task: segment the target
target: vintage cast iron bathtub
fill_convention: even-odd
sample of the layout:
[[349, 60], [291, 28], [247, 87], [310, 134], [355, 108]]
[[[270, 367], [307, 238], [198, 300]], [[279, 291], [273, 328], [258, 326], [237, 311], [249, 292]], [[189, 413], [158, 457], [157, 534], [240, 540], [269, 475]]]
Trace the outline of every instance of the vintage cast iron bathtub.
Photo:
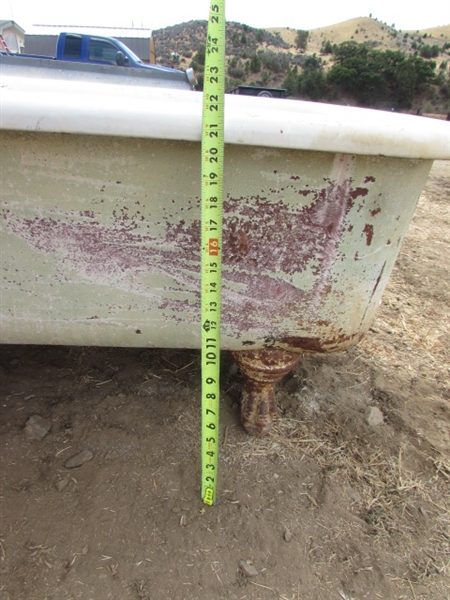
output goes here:
[[[199, 315], [199, 253], [201, 93], [108, 84], [23, 78], [12, 73], [2, 79], [1, 166], [2, 256], [1, 343], [15, 343], [196, 348], [200, 346]], [[411, 116], [294, 101], [232, 96], [226, 98], [226, 138], [222, 348], [231, 351], [247, 377], [242, 406], [242, 422], [249, 433], [267, 433], [276, 414], [272, 385], [292, 367], [302, 351], [331, 352], [347, 349], [358, 342], [370, 326], [433, 160], [449, 158], [450, 123]]]

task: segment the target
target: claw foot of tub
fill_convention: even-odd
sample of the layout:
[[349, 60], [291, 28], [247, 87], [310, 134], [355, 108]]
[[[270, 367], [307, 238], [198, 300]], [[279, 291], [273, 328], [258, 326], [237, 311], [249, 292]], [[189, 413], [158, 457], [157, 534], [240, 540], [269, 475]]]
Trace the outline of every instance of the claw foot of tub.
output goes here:
[[277, 419], [278, 415], [275, 397], [275, 386], [297, 363], [301, 356], [284, 350], [269, 349], [263, 350], [233, 352], [232, 356], [245, 376], [244, 386], [242, 394], [241, 407], [241, 422], [246, 432], [252, 435], [262, 436], [270, 432], [273, 422]]

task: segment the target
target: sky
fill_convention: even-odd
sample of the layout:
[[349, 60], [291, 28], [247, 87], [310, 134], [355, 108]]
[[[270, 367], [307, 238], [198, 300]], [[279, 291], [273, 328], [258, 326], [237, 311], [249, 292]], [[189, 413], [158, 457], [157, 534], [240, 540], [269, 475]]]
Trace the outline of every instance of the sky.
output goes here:
[[[227, 20], [239, 22], [256, 28], [277, 27], [289, 27], [293, 29], [312, 29], [338, 23], [352, 18], [372, 16], [389, 25], [395, 25], [396, 30], [414, 30], [450, 24], [450, 2], [446, 0], [420, 0], [415, 2], [403, 0], [314, 0], [306, 2], [299, 0], [225, 0], [225, 11]], [[207, 20], [210, 0], [127, 0], [118, 2], [91, 0], [2, 0], [0, 11], [0, 20], [13, 20], [27, 32], [32, 33], [32, 24], [65, 25], [98, 25], [120, 27], [139, 27], [158, 29], [192, 20]]]

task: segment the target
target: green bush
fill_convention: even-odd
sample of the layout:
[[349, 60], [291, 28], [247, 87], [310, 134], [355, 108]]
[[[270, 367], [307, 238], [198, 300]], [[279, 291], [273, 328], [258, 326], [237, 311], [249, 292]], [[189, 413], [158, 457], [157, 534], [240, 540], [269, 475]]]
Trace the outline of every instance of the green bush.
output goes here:
[[257, 56], [259, 55], [254, 54], [251, 58], [250, 60], [250, 64], [249, 68], [252, 73], [256, 73], [260, 71], [261, 69], [261, 59]]
[[263, 66], [267, 69], [275, 73], [287, 72], [289, 68], [290, 64], [290, 55], [285, 53], [279, 52], [275, 52], [271, 50], [261, 51], [258, 54], [258, 55]]
[[324, 55], [333, 53], [333, 47], [330, 41], [328, 40], [327, 40], [323, 42], [321, 48], [321, 54], [325, 54]]
[[265, 38], [265, 32], [263, 29], [259, 29], [256, 33], [256, 39], [258, 43], [260, 43], [264, 42]]
[[305, 51], [307, 48], [308, 39], [309, 35], [309, 31], [303, 30], [298, 30], [296, 35], [295, 42], [296, 46], [298, 50]]
[[423, 58], [427, 59], [434, 58], [439, 56], [440, 49], [439, 46], [435, 45], [431, 46], [427, 44], [426, 44], [421, 47], [420, 52], [420, 56]]
[[241, 67], [237, 66], [239, 67], [229, 67], [228, 72], [229, 76], [235, 79], [244, 80], [245, 78], [245, 70]]

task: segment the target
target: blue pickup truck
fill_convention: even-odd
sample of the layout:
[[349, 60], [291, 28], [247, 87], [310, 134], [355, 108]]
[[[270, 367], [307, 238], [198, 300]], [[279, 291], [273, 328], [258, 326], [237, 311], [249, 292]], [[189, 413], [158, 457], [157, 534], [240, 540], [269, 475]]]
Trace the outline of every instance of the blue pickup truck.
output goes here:
[[[148, 83], [162, 86], [189, 89], [195, 89], [196, 81], [194, 71], [189, 68], [185, 72], [168, 67], [146, 64], [138, 57], [124, 44], [115, 38], [74, 33], [59, 33], [56, 48], [56, 57], [22, 53], [16, 54], [1, 52], [0, 63], [3, 67], [15, 61], [23, 66], [56, 67], [60, 69], [72, 71], [80, 69], [99, 73], [117, 75], [121, 74], [144, 80], [152, 80]], [[53, 66], [47, 61], [55, 61]]]

